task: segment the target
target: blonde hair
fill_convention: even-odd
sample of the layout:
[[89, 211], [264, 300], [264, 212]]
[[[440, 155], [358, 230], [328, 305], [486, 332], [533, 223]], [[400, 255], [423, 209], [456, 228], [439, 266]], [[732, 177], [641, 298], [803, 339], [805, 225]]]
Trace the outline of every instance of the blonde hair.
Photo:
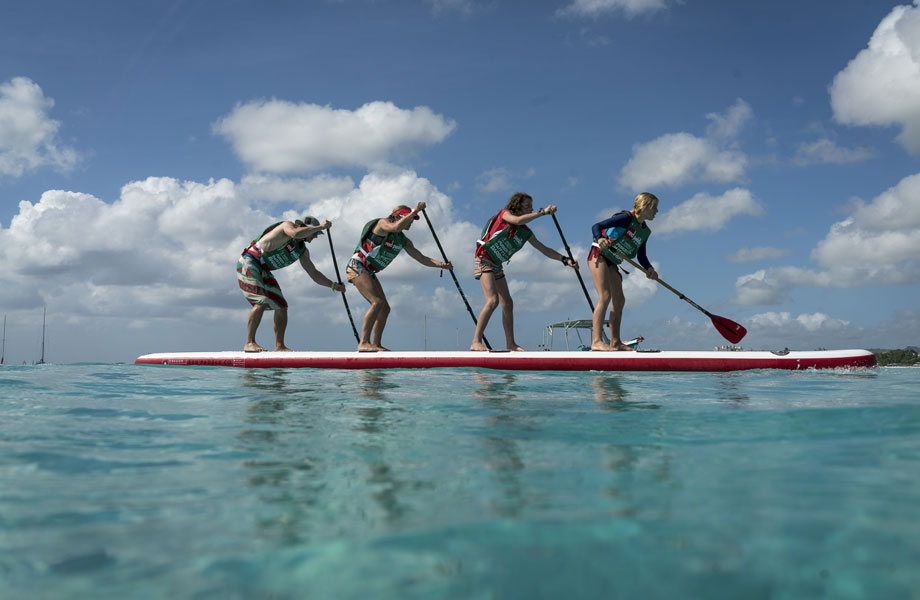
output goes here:
[[647, 192], [642, 192], [637, 195], [634, 201], [634, 205], [633, 210], [636, 211], [650, 207], [652, 205], [658, 205], [659, 199], [654, 195]]

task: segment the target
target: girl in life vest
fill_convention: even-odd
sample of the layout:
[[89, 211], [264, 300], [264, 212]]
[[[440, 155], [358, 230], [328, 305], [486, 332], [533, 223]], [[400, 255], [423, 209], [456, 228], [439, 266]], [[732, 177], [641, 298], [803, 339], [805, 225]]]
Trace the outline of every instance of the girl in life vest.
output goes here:
[[[594, 241], [588, 260], [598, 298], [593, 315], [591, 350], [609, 351], [634, 350], [622, 342], [620, 328], [625, 299], [622, 287], [622, 276], [619, 271], [619, 265], [622, 261], [621, 254], [630, 258], [636, 258], [645, 270], [648, 278], [655, 280], [659, 277], [646, 256], [646, 242], [651, 232], [645, 222], [654, 218], [658, 211], [658, 198], [652, 194], [644, 192], [636, 196], [633, 210], [619, 212], [610, 218], [593, 225], [592, 230]], [[612, 305], [609, 317], [610, 343], [606, 343], [603, 338], [604, 317], [607, 305]]]
[[502, 321], [508, 350], [524, 351], [514, 340], [513, 315], [513, 304], [508, 285], [501, 265], [528, 242], [544, 255], [577, 270], [579, 264], [538, 241], [526, 224], [544, 215], [552, 215], [556, 210], [556, 206], [551, 205], [534, 212], [532, 196], [517, 192], [509, 200], [505, 208], [498, 212], [487, 224], [483, 231], [474, 255], [474, 274], [481, 284], [485, 298], [485, 304], [479, 315], [471, 347], [473, 351], [488, 351], [482, 340], [485, 329], [491, 316], [499, 305], [502, 309]]
[[365, 224], [354, 254], [350, 260], [346, 269], [347, 278], [371, 305], [363, 319], [360, 341], [357, 350], [362, 351], [384, 351], [389, 349], [382, 346], [382, 335], [390, 310], [385, 294], [376, 274], [388, 266], [397, 255], [403, 250], [416, 261], [426, 266], [452, 270], [452, 264], [427, 257], [417, 250], [403, 232], [409, 229], [414, 221], [419, 219], [418, 213], [426, 208], [426, 202], [419, 202], [414, 210], [402, 205], [395, 207], [388, 217], [373, 219]]

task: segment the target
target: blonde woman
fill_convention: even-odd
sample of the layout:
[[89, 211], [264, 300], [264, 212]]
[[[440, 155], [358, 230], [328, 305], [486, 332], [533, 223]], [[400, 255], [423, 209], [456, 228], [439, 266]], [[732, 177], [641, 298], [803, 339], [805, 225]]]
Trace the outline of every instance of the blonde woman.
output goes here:
[[[654, 219], [658, 211], [658, 197], [644, 191], [635, 197], [633, 210], [618, 212], [608, 219], [594, 224], [592, 228], [594, 243], [588, 258], [588, 263], [598, 298], [593, 315], [591, 350], [603, 351], [625, 351], [634, 350], [621, 341], [620, 328], [625, 301], [620, 270], [621, 259], [617, 252], [631, 258], [636, 258], [643, 267], [649, 279], [658, 280], [658, 275], [646, 256], [646, 244], [651, 232], [646, 222]], [[612, 306], [609, 317], [610, 343], [603, 341], [604, 316], [608, 305]]]

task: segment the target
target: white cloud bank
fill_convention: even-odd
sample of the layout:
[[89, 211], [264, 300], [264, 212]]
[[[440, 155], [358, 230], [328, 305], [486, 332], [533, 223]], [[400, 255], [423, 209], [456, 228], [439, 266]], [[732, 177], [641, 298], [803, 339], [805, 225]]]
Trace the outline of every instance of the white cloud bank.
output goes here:
[[60, 122], [50, 118], [47, 112], [54, 106], [54, 100], [45, 96], [40, 86], [26, 77], [17, 77], [0, 84], [0, 176], [18, 177], [42, 167], [48, 167], [65, 172], [77, 165], [81, 156], [73, 149], [64, 144], [58, 137]]
[[852, 125], [900, 126], [902, 130], [897, 139], [911, 154], [920, 154], [920, 0], [915, 0], [914, 5], [896, 6], [880, 23], [871, 37], [867, 48], [861, 51], [835, 78], [830, 88], [831, 104], [835, 119], [841, 123]]
[[653, 221], [651, 227], [657, 233], [687, 233], [695, 231], [712, 232], [722, 229], [728, 221], [736, 216], [745, 214], [759, 216], [764, 213], [763, 208], [750, 191], [736, 187], [719, 196], [701, 193], [667, 211]]
[[573, 0], [569, 5], [557, 11], [557, 15], [562, 16], [597, 18], [603, 15], [617, 12], [621, 12], [630, 18], [643, 14], [657, 12], [668, 7], [668, 0]]
[[753, 111], [745, 101], [739, 98], [724, 114], [710, 113], [707, 117], [710, 121], [705, 138], [683, 132], [667, 134], [649, 142], [634, 146], [633, 155], [622, 169], [618, 180], [619, 184], [636, 192], [662, 187], [675, 187], [692, 182], [711, 181], [725, 183], [738, 181], [744, 176], [748, 161], [747, 156], [736, 148], [735, 139], [748, 121], [753, 117]]
[[791, 266], [761, 270], [739, 277], [736, 282], [736, 301], [743, 304], [769, 305], [781, 302], [789, 289], [802, 286], [845, 288], [869, 285], [906, 285], [920, 282], [920, 173], [905, 178], [895, 186], [885, 191], [868, 204], [857, 205], [849, 217], [832, 225], [828, 233], [811, 252], [811, 258], [819, 263], [821, 270]]
[[409, 155], [424, 146], [441, 142], [457, 127], [455, 122], [435, 113], [427, 107], [417, 107], [410, 110], [402, 109], [389, 102], [370, 102], [353, 111], [303, 103], [298, 104], [275, 99], [267, 101], [261, 100], [239, 105], [228, 115], [218, 120], [213, 126], [213, 131], [227, 139], [240, 159], [255, 171], [278, 173], [299, 173], [344, 166], [378, 167], [400, 157]]
[[725, 256], [728, 261], [740, 263], [781, 258], [789, 254], [791, 250], [764, 246], [760, 246], [749, 248], [742, 248], [730, 255]]

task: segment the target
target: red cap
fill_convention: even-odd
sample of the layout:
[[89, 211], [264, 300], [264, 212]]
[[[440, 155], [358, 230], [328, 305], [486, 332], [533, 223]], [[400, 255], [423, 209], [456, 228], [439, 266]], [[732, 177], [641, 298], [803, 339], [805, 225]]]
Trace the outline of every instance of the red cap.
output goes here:
[[[403, 207], [405, 208], [400, 208], [393, 211], [390, 215], [398, 215], [402, 217], [409, 215], [412, 211], [409, 207]], [[419, 220], [420, 218], [418, 214], [414, 214], [414, 220]]]

